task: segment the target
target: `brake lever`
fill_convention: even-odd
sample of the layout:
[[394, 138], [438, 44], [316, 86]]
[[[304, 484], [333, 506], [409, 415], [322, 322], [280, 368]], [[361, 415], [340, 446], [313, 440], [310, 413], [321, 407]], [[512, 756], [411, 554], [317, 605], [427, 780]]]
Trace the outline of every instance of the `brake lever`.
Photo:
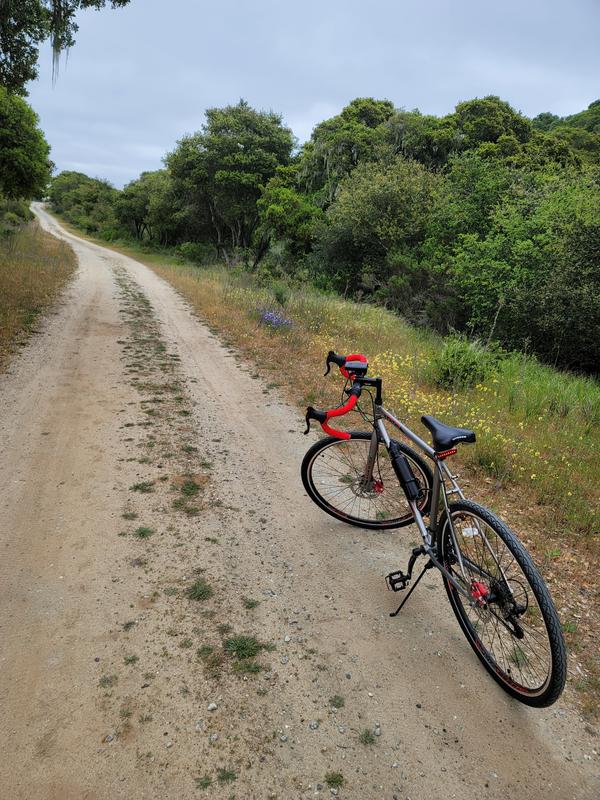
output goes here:
[[307, 409], [306, 416], [305, 415], [306, 426], [306, 430], [304, 431], [304, 435], [305, 435], [309, 434], [310, 430], [310, 418], [309, 413], [310, 415], [310, 409]]

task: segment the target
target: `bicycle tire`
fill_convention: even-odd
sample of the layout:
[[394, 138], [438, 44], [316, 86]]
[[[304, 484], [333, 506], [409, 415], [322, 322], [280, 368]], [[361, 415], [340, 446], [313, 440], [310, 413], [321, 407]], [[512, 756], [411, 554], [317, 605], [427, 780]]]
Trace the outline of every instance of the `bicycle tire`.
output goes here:
[[[304, 487], [309, 497], [324, 511], [342, 522], [358, 527], [379, 530], [399, 528], [413, 523], [413, 516], [402, 489], [393, 470], [384, 442], [379, 442], [377, 465], [379, 485], [372, 491], [359, 491], [361, 456], [364, 464], [372, 434], [367, 432], [354, 431], [349, 440], [327, 437], [319, 440], [308, 450], [302, 461], [301, 472]], [[423, 514], [428, 512], [431, 498], [432, 473], [424, 459], [402, 442], [397, 443], [407, 457], [422, 488], [423, 495], [418, 504]], [[318, 464], [329, 454], [347, 464], [346, 473], [339, 472], [337, 478], [327, 477], [333, 487], [328, 499], [324, 490], [324, 479], [318, 475]], [[352, 463], [353, 455], [343, 460], [354, 443], [364, 443], [357, 454], [357, 464]], [[365, 507], [373, 506], [373, 513], [368, 517], [360, 514], [362, 498]], [[345, 507], [340, 508], [332, 502], [332, 494], [338, 498], [337, 503]], [[402, 509], [398, 516], [394, 516], [396, 508]], [[355, 504], [359, 509], [353, 514]], [[352, 494], [359, 502], [352, 501]]]
[[[554, 703], [563, 691], [567, 672], [567, 657], [560, 621], [548, 589], [528, 553], [511, 529], [489, 510], [471, 501], [463, 500], [448, 505], [457, 542], [469, 579], [474, 576], [489, 588], [492, 600], [484, 607], [472, 607], [447, 578], [443, 578], [449, 601], [461, 628], [472, 648], [488, 672], [507, 693], [529, 706], [545, 707]], [[438, 529], [438, 552], [444, 567], [463, 583], [445, 510]], [[547, 660], [547, 666], [543, 661], [540, 674], [533, 662], [534, 658]], [[478, 521], [469, 527], [463, 524], [468, 518]], [[526, 609], [511, 615], [510, 609]], [[504, 560], [506, 551], [511, 557]], [[518, 638], [519, 630], [523, 638]]]

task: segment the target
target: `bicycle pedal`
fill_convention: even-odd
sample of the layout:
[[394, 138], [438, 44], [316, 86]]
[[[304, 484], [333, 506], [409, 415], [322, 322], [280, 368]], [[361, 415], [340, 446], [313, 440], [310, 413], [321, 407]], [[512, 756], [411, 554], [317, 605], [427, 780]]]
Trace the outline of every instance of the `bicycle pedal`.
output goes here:
[[410, 581], [410, 577], [399, 569], [398, 571], [392, 572], [387, 575], [385, 579], [389, 589], [396, 592], [406, 589]]

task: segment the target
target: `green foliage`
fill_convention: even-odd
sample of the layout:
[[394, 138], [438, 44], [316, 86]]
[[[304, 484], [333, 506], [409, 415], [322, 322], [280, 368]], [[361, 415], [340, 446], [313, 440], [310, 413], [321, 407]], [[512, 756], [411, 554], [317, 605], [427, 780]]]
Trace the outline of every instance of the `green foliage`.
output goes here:
[[328, 274], [332, 288], [362, 295], [373, 294], [388, 304], [406, 313], [410, 313], [414, 293], [419, 294], [423, 277], [419, 259], [420, 248], [425, 238], [428, 223], [439, 187], [440, 177], [428, 171], [420, 163], [397, 156], [390, 161], [365, 163], [358, 166], [340, 186], [336, 200], [327, 211], [327, 222], [319, 232], [312, 263], [314, 271]]
[[450, 116], [440, 118], [429, 115], [423, 115], [417, 110], [409, 112], [402, 110], [395, 113], [387, 124], [386, 139], [396, 152], [419, 161], [429, 168], [440, 168], [444, 166], [451, 155], [460, 152], [463, 148], [463, 142], [454, 119]]
[[192, 600], [203, 601], [211, 598], [214, 593], [213, 589], [204, 578], [200, 578], [191, 585], [187, 591], [187, 597]]
[[214, 244], [222, 251], [228, 247], [245, 248], [249, 246], [258, 223], [257, 203], [261, 189], [275, 173], [278, 166], [288, 163], [293, 144], [292, 132], [283, 126], [280, 116], [271, 112], [260, 112], [253, 109], [242, 99], [236, 106], [208, 109], [202, 131], [181, 139], [175, 149], [166, 159], [177, 192], [211, 224]]
[[114, 238], [117, 230], [117, 220], [115, 208], [119, 193], [107, 181], [91, 178], [79, 172], [65, 171], [53, 179], [48, 194], [55, 210], [71, 222], [89, 233], [99, 234], [108, 239]]
[[330, 788], [337, 788], [341, 787], [344, 783], [344, 778], [342, 773], [338, 772], [328, 772], [325, 776], [325, 781]]
[[600, 345], [596, 332], [600, 325], [600, 311], [597, 300], [600, 289], [599, 257], [600, 249], [600, 194], [596, 175], [576, 172], [547, 177], [541, 176], [514, 183], [510, 191], [496, 207], [490, 219], [490, 227], [485, 235], [467, 234], [460, 237], [452, 261], [452, 281], [465, 303], [468, 329], [487, 339], [493, 336], [509, 348], [531, 350], [546, 360], [576, 369], [595, 371], [600, 360]]
[[39, 118], [28, 104], [20, 97], [10, 94], [0, 85], [0, 193], [10, 199], [39, 197], [43, 194], [50, 179], [51, 163], [49, 159], [49, 146], [42, 132], [38, 126]]
[[506, 102], [495, 96], [488, 96], [481, 99], [476, 99], [460, 103], [456, 107], [454, 115], [458, 131], [463, 139], [466, 148], [474, 147], [487, 142], [496, 143], [503, 137], [509, 136], [515, 138], [517, 142], [525, 142], [530, 138], [532, 129], [531, 122], [525, 117], [517, 112]]
[[215, 262], [217, 258], [216, 248], [211, 244], [196, 242], [183, 242], [177, 246], [175, 252], [182, 260], [194, 263], [200, 266], [204, 266]]
[[263, 190], [257, 204], [260, 220], [261, 233], [268, 237], [285, 242], [287, 248], [292, 257], [296, 257], [309, 251], [311, 246], [313, 233], [316, 225], [323, 217], [323, 211], [311, 201], [311, 199], [294, 188], [282, 186], [276, 175]]
[[[459, 331], [471, 338], [531, 353], [549, 363], [595, 374], [600, 362], [599, 321], [600, 100], [583, 112], [562, 119], [547, 112], [530, 121], [498, 97], [488, 96], [459, 103], [453, 112], [442, 117], [395, 109], [389, 101], [357, 97], [337, 115], [318, 124], [304, 147], [292, 157], [293, 137], [277, 114], [256, 111], [243, 101], [234, 106], [209, 109], [203, 130], [183, 138], [166, 158], [166, 169], [144, 173], [119, 192], [105, 182], [72, 171], [59, 174], [49, 193], [54, 207], [73, 223], [104, 238], [132, 237], [147, 247], [174, 250], [180, 259], [207, 267], [218, 258], [257, 271], [262, 284], [280, 306], [287, 307], [290, 288], [309, 279], [321, 289], [379, 303], [402, 314], [409, 322], [441, 332]], [[476, 353], [475, 366], [464, 366], [478, 346], [452, 339], [436, 369], [442, 384], [452, 380], [447, 365], [468, 384], [484, 356]], [[19, 223], [9, 214], [8, 227]]]
[[239, 635], [230, 638], [225, 641], [224, 646], [226, 652], [233, 655], [238, 659], [242, 660], [244, 659], [253, 658], [258, 655], [263, 648], [263, 646], [255, 637], [243, 635]]
[[32, 219], [32, 214], [29, 209], [27, 201], [4, 198], [0, 192], [0, 237], [8, 235], [16, 231]]
[[385, 124], [394, 111], [393, 105], [387, 100], [379, 101], [372, 98], [357, 98], [344, 108], [339, 115], [317, 125], [312, 134], [310, 142], [304, 147], [300, 170], [301, 185], [311, 193], [318, 193], [321, 205], [327, 205], [333, 201], [340, 183], [359, 163], [374, 159], [385, 141]]
[[435, 354], [430, 363], [428, 377], [437, 385], [454, 391], [466, 388], [470, 388], [484, 381], [493, 374], [497, 366], [499, 357], [496, 350], [490, 349], [477, 340], [470, 341], [464, 335], [456, 334], [447, 337], [441, 349]]
[[25, 84], [37, 77], [38, 52], [41, 44], [47, 39], [51, 39], [55, 60], [54, 64], [56, 69], [58, 55], [75, 44], [74, 35], [77, 30], [76, 15], [81, 9], [90, 8], [100, 9], [109, 3], [114, 8], [128, 4], [129, 0], [3, 0], [0, 4], [0, 85], [15, 93], [26, 94]]

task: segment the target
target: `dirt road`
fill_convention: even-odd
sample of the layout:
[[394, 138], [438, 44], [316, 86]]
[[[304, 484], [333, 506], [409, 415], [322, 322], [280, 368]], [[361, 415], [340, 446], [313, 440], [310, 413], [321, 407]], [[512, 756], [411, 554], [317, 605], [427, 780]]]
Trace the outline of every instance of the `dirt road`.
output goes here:
[[590, 799], [600, 792], [598, 738], [564, 702], [540, 713], [509, 700], [483, 672], [451, 616], [438, 576], [431, 575], [397, 620], [388, 618], [397, 597], [386, 592], [383, 575], [405, 563], [415, 532], [374, 533], [346, 527], [325, 516], [303, 495], [298, 468], [307, 444], [298, 414], [269, 391], [251, 367], [218, 341], [167, 283], [138, 262], [65, 233], [41, 207], [35, 208], [43, 226], [74, 246], [80, 269], [57, 309], [0, 382], [0, 581], [1, 798], [74, 798], [299, 798], [321, 796], [359, 799], [490, 798]]

